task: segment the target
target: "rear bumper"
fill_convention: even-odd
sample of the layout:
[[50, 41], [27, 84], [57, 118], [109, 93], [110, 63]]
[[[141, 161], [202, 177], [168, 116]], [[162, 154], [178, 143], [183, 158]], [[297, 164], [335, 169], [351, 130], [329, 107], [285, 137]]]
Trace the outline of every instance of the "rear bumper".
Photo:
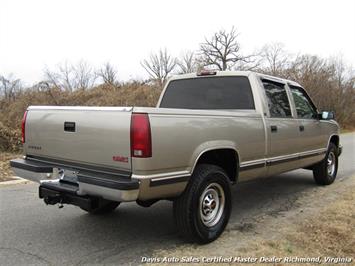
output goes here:
[[[100, 173], [96, 173], [91, 171], [77, 171], [71, 167], [69, 169], [76, 174], [75, 182], [72, 182], [72, 186], [69, 191], [63, 188], [68, 188], [59, 183], [66, 179], [65, 175], [59, 175], [55, 164], [49, 164], [27, 159], [16, 159], [10, 161], [10, 165], [17, 176], [36, 182], [41, 183], [40, 190], [40, 198], [44, 191], [41, 195], [41, 190], [51, 193], [56, 191], [62, 195], [67, 195], [71, 198], [76, 197], [81, 197], [84, 199], [88, 196], [92, 196], [102, 198], [109, 200], [122, 202], [127, 201], [135, 201], [138, 197], [140, 184], [138, 180], [133, 180], [127, 176], [121, 177], [118, 175], [113, 175]], [[66, 168], [60, 166], [61, 170]]]

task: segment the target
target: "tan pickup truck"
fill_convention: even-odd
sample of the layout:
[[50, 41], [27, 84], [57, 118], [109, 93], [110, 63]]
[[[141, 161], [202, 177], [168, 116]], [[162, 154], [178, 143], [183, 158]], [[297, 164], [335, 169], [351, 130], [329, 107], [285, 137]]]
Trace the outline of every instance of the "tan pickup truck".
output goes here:
[[333, 182], [337, 174], [338, 158], [341, 152], [339, 137], [339, 127], [332, 112], [319, 112], [303, 88], [296, 82], [252, 72], [204, 72], [176, 76], [170, 79], [162, 93], [156, 108], [130, 107], [86, 107], [30, 106], [24, 115], [22, 126], [24, 151], [24, 159], [11, 160], [11, 165], [18, 176], [40, 183], [39, 196], [48, 204], [73, 204], [93, 214], [112, 212], [121, 202], [135, 201], [146, 208], [161, 199], [172, 200], [177, 227], [183, 236], [189, 240], [201, 243], [211, 242], [221, 234], [228, 222], [231, 211], [231, 185], [249, 179], [265, 177], [300, 168], [312, 169], [315, 182], [321, 185], [327, 185]]

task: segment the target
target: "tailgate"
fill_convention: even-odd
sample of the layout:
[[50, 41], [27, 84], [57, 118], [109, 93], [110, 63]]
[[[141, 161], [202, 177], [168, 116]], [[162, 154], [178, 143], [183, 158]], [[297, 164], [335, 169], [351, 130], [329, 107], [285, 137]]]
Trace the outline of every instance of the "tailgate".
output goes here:
[[64, 107], [42, 106], [30, 106], [28, 110], [25, 127], [25, 139], [24, 150], [25, 154], [40, 157], [85, 164], [85, 165], [115, 168], [131, 172], [130, 139], [131, 107]]

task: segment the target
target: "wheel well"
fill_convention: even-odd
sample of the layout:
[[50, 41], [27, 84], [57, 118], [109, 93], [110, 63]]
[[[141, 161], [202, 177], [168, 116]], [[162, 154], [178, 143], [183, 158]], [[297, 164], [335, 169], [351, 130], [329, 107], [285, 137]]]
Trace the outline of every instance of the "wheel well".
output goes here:
[[335, 135], [333, 135], [330, 140], [330, 143], [334, 143], [338, 148], [339, 146], [339, 136]]
[[197, 164], [199, 164], [203, 163], [216, 165], [220, 167], [225, 170], [229, 178], [233, 183], [237, 181], [237, 171], [238, 161], [239, 163], [238, 155], [236, 151], [232, 149], [217, 149], [215, 150], [207, 151], [201, 155], [197, 162]]

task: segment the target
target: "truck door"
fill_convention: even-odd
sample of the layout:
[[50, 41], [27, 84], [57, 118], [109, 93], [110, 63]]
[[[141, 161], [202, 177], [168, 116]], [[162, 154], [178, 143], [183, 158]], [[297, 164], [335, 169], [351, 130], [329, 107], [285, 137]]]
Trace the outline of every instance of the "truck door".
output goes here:
[[268, 175], [274, 175], [289, 170], [298, 168], [298, 154], [300, 145], [299, 130], [299, 124], [292, 111], [289, 92], [286, 89], [286, 84], [279, 80], [275, 81], [270, 79], [266, 79], [262, 78], [261, 80], [265, 94], [265, 97], [268, 108], [265, 118], [265, 122], [268, 139], [267, 159], [266, 163], [268, 167]]
[[310, 98], [307, 94], [304, 89], [298, 86], [288, 85], [291, 92], [299, 126], [300, 141], [299, 146], [300, 167], [304, 167], [320, 160], [324, 157], [329, 136], [326, 134], [326, 130], [321, 130], [324, 124], [318, 119], [317, 110], [315, 106]]

